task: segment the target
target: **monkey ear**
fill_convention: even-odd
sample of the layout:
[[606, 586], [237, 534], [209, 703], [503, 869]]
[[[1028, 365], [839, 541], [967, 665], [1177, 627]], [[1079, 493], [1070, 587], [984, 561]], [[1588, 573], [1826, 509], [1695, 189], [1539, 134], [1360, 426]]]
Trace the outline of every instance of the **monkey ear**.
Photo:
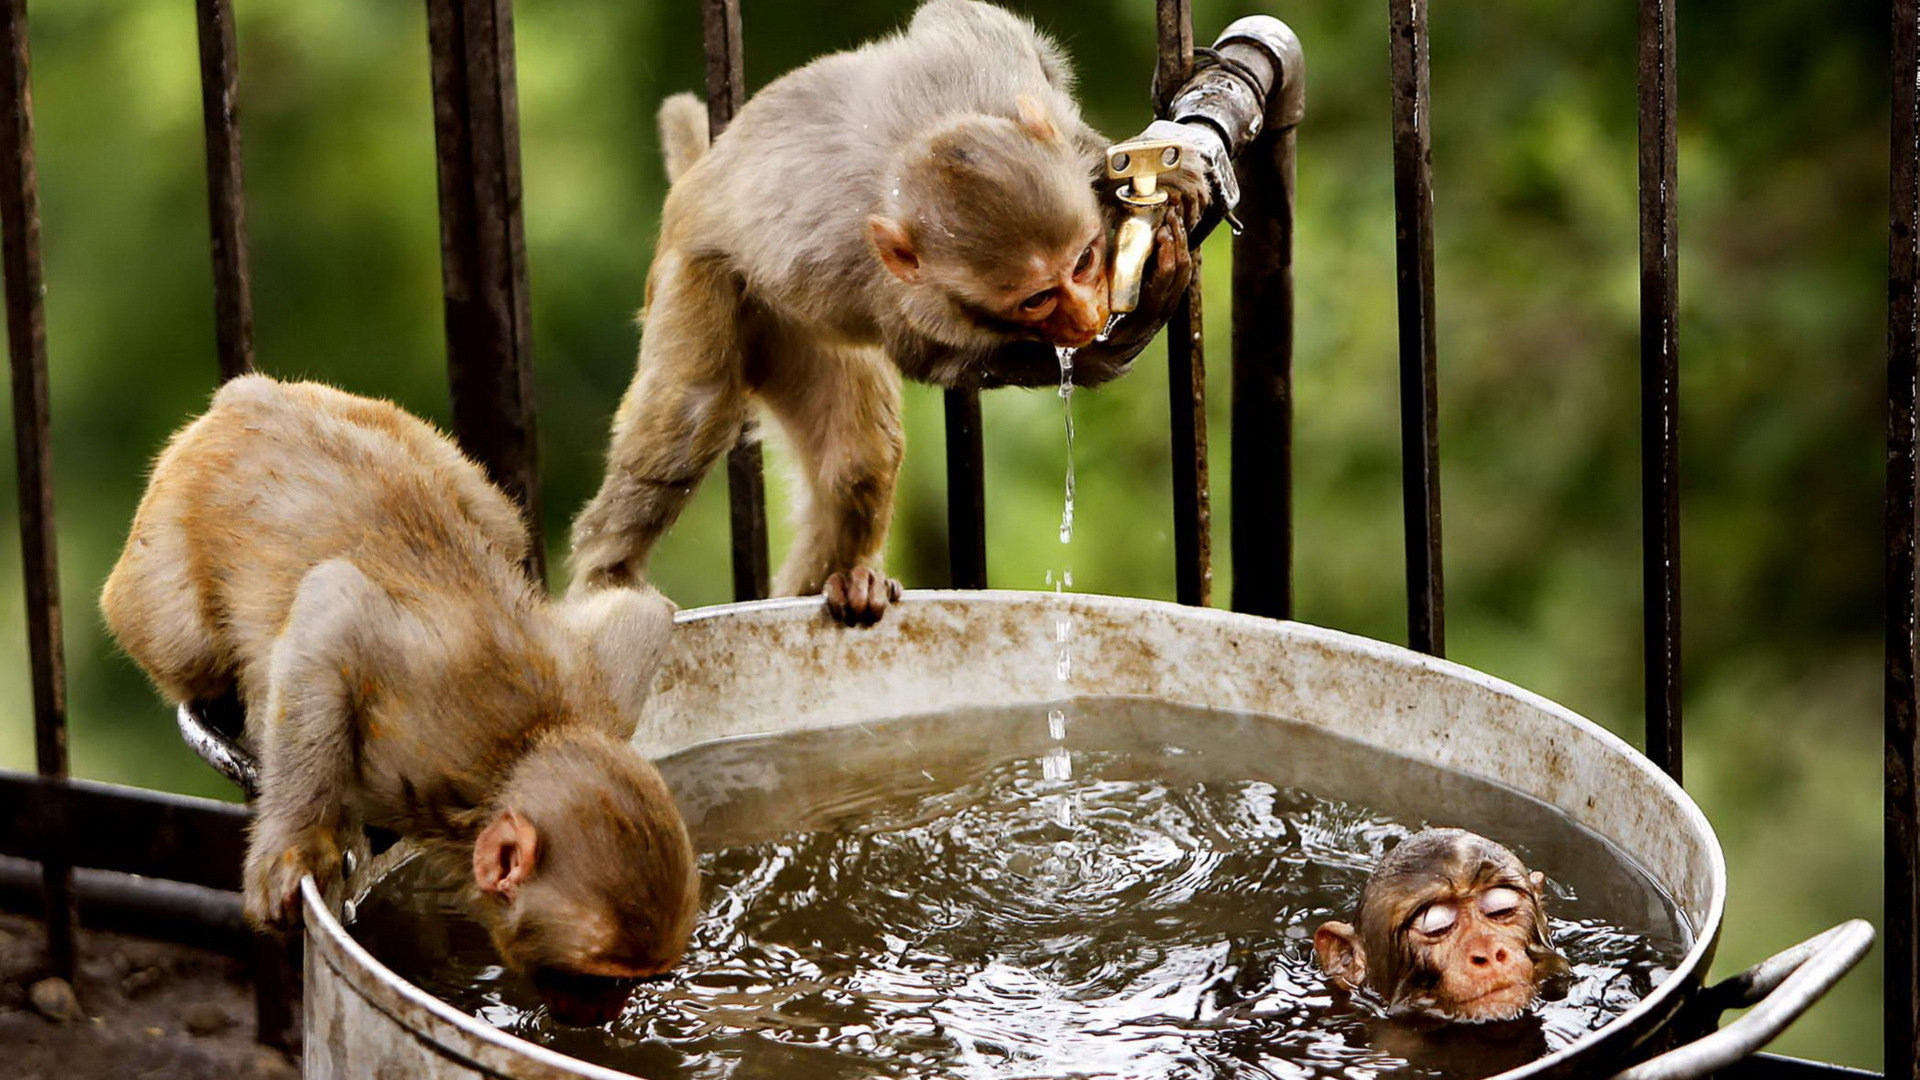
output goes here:
[[905, 227], [898, 220], [876, 215], [868, 218], [871, 241], [882, 262], [898, 279], [909, 284], [917, 284], [920, 279], [920, 261]]
[[1528, 874], [1527, 879], [1537, 900], [1544, 900], [1546, 893], [1545, 885], [1546, 879], [1543, 871], [1533, 871]]
[[516, 811], [509, 809], [501, 812], [481, 833], [476, 841], [473, 856], [473, 871], [476, 884], [481, 890], [511, 900], [519, 886], [532, 877], [539, 852], [537, 832], [531, 822]]
[[653, 586], [642, 585], [570, 592], [557, 606], [561, 616], [579, 637], [582, 646], [606, 682], [620, 714], [614, 734], [624, 739], [631, 736], [651, 688], [653, 677], [664, 660], [676, 606]]
[[1315, 933], [1314, 948], [1323, 972], [1347, 989], [1357, 989], [1366, 983], [1366, 959], [1364, 947], [1352, 926], [1343, 922], [1331, 921], [1321, 925]]
[[1040, 141], [1053, 142], [1059, 140], [1059, 133], [1045, 105], [1037, 98], [1028, 94], [1019, 94], [1016, 99], [1017, 113], [1016, 120], [1021, 129]]

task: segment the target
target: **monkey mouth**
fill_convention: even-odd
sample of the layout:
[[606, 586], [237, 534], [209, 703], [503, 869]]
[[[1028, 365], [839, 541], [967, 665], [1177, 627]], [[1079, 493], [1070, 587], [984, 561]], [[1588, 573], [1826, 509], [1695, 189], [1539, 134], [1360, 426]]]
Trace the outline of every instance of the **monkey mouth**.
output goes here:
[[1524, 982], [1514, 982], [1490, 988], [1471, 997], [1454, 1002], [1438, 1013], [1453, 1019], [1469, 1022], [1492, 1022], [1516, 1019], [1530, 1006], [1535, 996], [1531, 986]]

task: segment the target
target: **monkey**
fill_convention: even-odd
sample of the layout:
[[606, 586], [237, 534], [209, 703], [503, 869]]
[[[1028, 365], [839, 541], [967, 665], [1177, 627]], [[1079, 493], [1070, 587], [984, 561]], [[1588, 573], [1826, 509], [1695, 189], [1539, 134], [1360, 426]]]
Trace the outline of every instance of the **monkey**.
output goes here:
[[554, 603], [522, 571], [529, 540], [517, 508], [444, 434], [395, 406], [314, 383], [283, 383], [255, 374], [230, 381], [160, 452], [123, 551], [100, 594], [110, 633], [170, 702], [208, 701], [233, 690], [245, 708], [245, 739], [263, 769], [243, 872], [245, 915], [259, 929], [286, 930], [299, 924], [298, 884], [309, 873], [323, 883], [341, 866], [343, 848], [363, 823], [413, 837], [441, 870], [467, 880], [462, 892], [510, 968], [528, 974], [560, 1012], [599, 988], [624, 1001], [614, 981], [653, 976], [676, 963], [690, 936], [698, 905], [698, 870], [684, 823], [659, 773], [628, 744], [672, 623], [673, 605], [653, 590], [613, 589]]
[[901, 33], [815, 61], [768, 84], [709, 145], [704, 108], [689, 94], [668, 98], [659, 113], [670, 181], [646, 292], [637, 372], [614, 417], [604, 482], [572, 526], [572, 588], [590, 589], [642, 580], [649, 553], [714, 461], [735, 444], [757, 402], [783, 427], [799, 459], [799, 528], [773, 590], [782, 596], [824, 594], [830, 615], [848, 625], [871, 625], [901, 593], [880, 563], [904, 446], [900, 417], [902, 377], [946, 387], [1041, 386], [1061, 380], [1059, 347], [1076, 348], [1071, 378], [1090, 387], [1122, 375], [1171, 312], [1192, 277], [1188, 238], [1212, 198], [1194, 154], [1161, 178], [1172, 205], [1157, 233], [1139, 305], [1108, 332], [1107, 238], [1120, 209], [1098, 198], [1107, 141], [1079, 117], [1069, 65], [1058, 46], [1023, 18], [976, 0], [928, 0]]
[[1528, 869], [1510, 850], [1484, 837], [1456, 828], [1433, 828], [1409, 836], [1384, 857], [1364, 884], [1353, 924], [1330, 920], [1316, 929], [1314, 946], [1320, 966], [1336, 986], [1349, 991], [1367, 986], [1385, 1000], [1390, 1012], [1465, 1021], [1493, 1021], [1519, 1018], [1540, 995], [1562, 995], [1572, 969], [1551, 945], [1544, 898], [1545, 875]]

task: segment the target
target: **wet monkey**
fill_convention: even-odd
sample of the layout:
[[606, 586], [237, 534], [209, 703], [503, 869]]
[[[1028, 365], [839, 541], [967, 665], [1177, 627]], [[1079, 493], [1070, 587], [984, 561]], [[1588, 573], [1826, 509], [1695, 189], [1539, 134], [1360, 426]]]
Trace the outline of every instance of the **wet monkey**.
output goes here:
[[712, 464], [733, 445], [757, 402], [782, 426], [797, 455], [800, 477], [798, 536], [774, 586], [781, 595], [824, 593], [833, 616], [854, 625], [877, 621], [900, 587], [879, 568], [902, 452], [900, 378], [950, 387], [1040, 386], [1060, 379], [1056, 346], [1081, 347], [1073, 368], [1078, 385], [1095, 385], [1122, 374], [1183, 294], [1192, 269], [1186, 239], [1210, 200], [1202, 172], [1186, 164], [1162, 177], [1175, 206], [1158, 233], [1139, 308], [1097, 341], [1108, 317], [1107, 245], [1114, 209], [1104, 209], [1096, 187], [1107, 141], [1081, 120], [1061, 50], [1023, 18], [974, 0], [929, 0], [903, 32], [810, 63], [762, 88], [709, 147], [704, 109], [688, 95], [668, 99], [660, 113], [671, 178], [649, 279], [637, 373], [615, 416], [603, 485], [573, 524], [573, 587], [590, 589], [642, 580], [650, 551]]
[[1347, 989], [1372, 988], [1395, 1013], [1420, 1013], [1457, 1020], [1480, 1021], [1513, 1019], [1525, 1011], [1540, 994], [1555, 995], [1571, 973], [1568, 964], [1550, 944], [1544, 898], [1544, 874], [1529, 871], [1509, 849], [1464, 829], [1427, 829], [1407, 838], [1384, 857], [1363, 888], [1354, 922], [1328, 922], [1319, 927], [1313, 940], [1320, 966], [1332, 980]]
[[520, 569], [528, 540], [516, 507], [444, 435], [394, 406], [317, 385], [247, 376], [225, 384], [206, 413], [179, 431], [158, 458], [123, 553], [102, 590], [102, 611], [115, 638], [171, 702], [210, 701], [233, 689], [246, 707], [245, 740], [261, 761], [261, 781], [243, 874], [245, 912], [257, 926], [286, 929], [300, 922], [298, 883], [309, 872], [325, 882], [360, 824], [381, 825], [416, 840], [444, 877], [465, 882], [465, 896], [510, 967], [530, 975], [559, 1013], [618, 1006], [626, 987], [607, 981], [654, 975], [679, 959], [697, 914], [697, 867], [680, 815], [657, 771], [627, 744], [671, 625], [672, 605], [650, 590], [605, 590], [556, 605]]

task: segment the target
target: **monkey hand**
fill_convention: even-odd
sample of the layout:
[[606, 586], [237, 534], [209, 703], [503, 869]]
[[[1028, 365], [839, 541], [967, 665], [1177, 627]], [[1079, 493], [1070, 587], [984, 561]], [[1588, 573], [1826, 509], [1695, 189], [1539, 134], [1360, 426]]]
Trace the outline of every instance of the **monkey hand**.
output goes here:
[[1193, 264], [1186, 224], [1179, 215], [1168, 213], [1156, 232], [1154, 250], [1149, 259], [1136, 310], [1121, 315], [1106, 336], [1078, 352], [1074, 359], [1074, 384], [1079, 387], [1096, 386], [1126, 373], [1134, 359], [1168, 321], [1183, 301], [1192, 278]]
[[341, 858], [339, 847], [331, 831], [311, 828], [283, 844], [261, 842], [265, 837], [258, 838], [250, 847], [244, 878], [244, 905], [246, 917], [258, 929], [285, 932], [300, 926], [299, 890], [301, 879], [310, 874], [322, 883], [339, 869]]
[[856, 567], [844, 572], [836, 572], [828, 577], [823, 589], [829, 614], [837, 621], [847, 626], [869, 626], [877, 623], [884, 614], [890, 602], [899, 600], [902, 592], [901, 583], [870, 567]]

